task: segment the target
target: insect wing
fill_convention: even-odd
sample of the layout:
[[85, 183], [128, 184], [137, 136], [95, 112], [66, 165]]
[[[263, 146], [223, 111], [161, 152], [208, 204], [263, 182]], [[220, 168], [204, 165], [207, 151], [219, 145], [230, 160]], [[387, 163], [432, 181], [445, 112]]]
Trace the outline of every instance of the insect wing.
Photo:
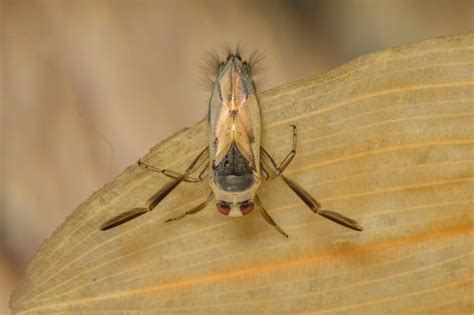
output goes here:
[[235, 142], [239, 150], [254, 170], [259, 174], [260, 146], [260, 136], [261, 132], [260, 121], [260, 111], [254, 85], [248, 70], [237, 57], [230, 57], [222, 68], [218, 76], [211, 99], [209, 108], [210, 140], [210, 154], [213, 162], [213, 166], [219, 164], [226, 155], [230, 148], [233, 142]]

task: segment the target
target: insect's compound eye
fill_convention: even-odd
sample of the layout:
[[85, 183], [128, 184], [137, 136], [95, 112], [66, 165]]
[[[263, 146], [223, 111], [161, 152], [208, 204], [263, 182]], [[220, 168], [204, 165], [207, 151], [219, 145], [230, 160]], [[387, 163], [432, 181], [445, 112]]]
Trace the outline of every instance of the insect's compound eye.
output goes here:
[[226, 215], [228, 215], [231, 209], [230, 204], [226, 202], [222, 201], [219, 201], [216, 205], [218, 211], [223, 214]]
[[251, 201], [245, 201], [240, 205], [240, 209], [243, 215], [245, 215], [251, 212], [254, 208], [254, 203]]

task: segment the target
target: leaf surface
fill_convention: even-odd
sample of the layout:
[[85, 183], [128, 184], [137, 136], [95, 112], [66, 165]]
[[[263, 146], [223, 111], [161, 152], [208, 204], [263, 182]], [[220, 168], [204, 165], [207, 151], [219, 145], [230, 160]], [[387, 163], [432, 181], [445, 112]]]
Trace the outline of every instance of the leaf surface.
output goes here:
[[[468, 313], [473, 311], [473, 187], [474, 171], [473, 94], [474, 34], [464, 34], [431, 40], [363, 56], [329, 73], [293, 83], [262, 93], [263, 145], [279, 162], [291, 148], [291, 123], [298, 126], [298, 147], [295, 159], [285, 172], [286, 176], [308, 190], [322, 205], [323, 209], [337, 211], [362, 223], [363, 233], [347, 229], [313, 213], [280, 179], [262, 184], [259, 197], [274, 220], [290, 235], [287, 240], [265, 222], [258, 212], [236, 219], [220, 215], [212, 204], [199, 213], [171, 223], [163, 223], [207, 199], [208, 183], [183, 183], [153, 211], [114, 229], [100, 232], [101, 224], [123, 211], [146, 206], [147, 200], [171, 179], [134, 165], [79, 206], [42, 246], [11, 299], [13, 312], [43, 314], [76, 312], [91, 313], [110, 312], [263, 314], [286, 313], [340, 314], [421, 313]], [[204, 120], [154, 147], [144, 159], [146, 163], [182, 172], [207, 143], [207, 126]]]

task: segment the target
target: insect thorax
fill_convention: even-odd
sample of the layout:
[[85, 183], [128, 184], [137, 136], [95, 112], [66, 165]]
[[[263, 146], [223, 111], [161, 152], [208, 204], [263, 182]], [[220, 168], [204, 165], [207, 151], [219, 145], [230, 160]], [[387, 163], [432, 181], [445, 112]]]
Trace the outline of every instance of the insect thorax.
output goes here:
[[214, 183], [220, 188], [228, 192], [238, 192], [246, 190], [255, 184], [254, 171], [255, 171], [239, 150], [236, 143], [233, 141], [227, 153], [219, 163], [213, 167]]

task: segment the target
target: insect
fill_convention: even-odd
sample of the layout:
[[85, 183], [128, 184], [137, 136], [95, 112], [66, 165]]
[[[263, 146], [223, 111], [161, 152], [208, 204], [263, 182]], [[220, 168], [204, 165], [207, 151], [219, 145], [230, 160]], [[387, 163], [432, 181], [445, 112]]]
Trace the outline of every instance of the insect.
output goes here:
[[225, 61], [215, 63], [216, 76], [210, 101], [208, 114], [209, 134], [209, 145], [201, 151], [184, 172], [177, 172], [152, 166], [139, 161], [140, 166], [171, 178], [170, 182], [150, 198], [148, 206], [144, 208], [135, 208], [120, 214], [107, 221], [101, 226], [101, 230], [111, 229], [153, 210], [158, 204], [182, 182], [201, 182], [209, 178], [210, 192], [206, 200], [178, 216], [166, 220], [166, 222], [174, 221], [198, 212], [205, 208], [212, 200], [216, 200], [216, 208], [220, 213], [233, 217], [246, 215], [256, 208], [267, 222], [284, 236], [288, 237], [287, 233], [276, 223], [263, 206], [257, 192], [262, 180], [270, 181], [280, 176], [288, 186], [313, 212], [348, 228], [359, 231], [363, 229], [357, 222], [336, 212], [322, 209], [320, 204], [301, 186], [282, 174], [295, 157], [297, 145], [297, 129], [295, 125], [290, 125], [293, 142], [291, 149], [281, 163], [276, 163], [268, 151], [261, 146], [261, 128], [260, 109], [252, 71], [252, 63], [242, 59], [239, 52], [229, 53]]

